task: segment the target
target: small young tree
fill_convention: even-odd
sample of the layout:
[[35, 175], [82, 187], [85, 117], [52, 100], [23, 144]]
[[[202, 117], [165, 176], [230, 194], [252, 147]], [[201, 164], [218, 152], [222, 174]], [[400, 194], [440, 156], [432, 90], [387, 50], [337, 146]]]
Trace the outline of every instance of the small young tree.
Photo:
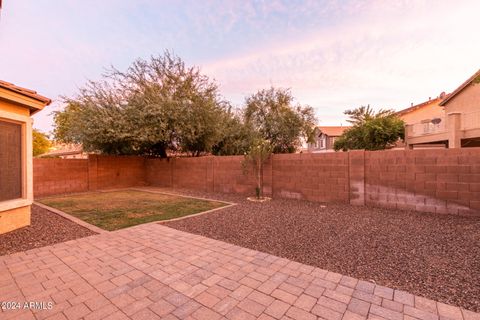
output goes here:
[[250, 166], [253, 170], [256, 180], [257, 184], [256, 189], [256, 195], [257, 199], [263, 199], [263, 174], [264, 164], [271, 155], [273, 151], [273, 147], [269, 141], [264, 139], [255, 139], [252, 144], [245, 156], [243, 164], [244, 168], [244, 172], [247, 173]]

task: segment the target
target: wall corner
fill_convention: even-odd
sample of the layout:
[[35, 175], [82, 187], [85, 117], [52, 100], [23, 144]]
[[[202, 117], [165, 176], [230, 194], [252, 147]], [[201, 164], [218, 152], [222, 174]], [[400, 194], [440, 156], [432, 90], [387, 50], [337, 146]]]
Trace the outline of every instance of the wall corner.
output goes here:
[[348, 154], [349, 180], [349, 194], [350, 204], [355, 205], [365, 205], [365, 150], [356, 150], [354, 151], [349, 151]]
[[98, 176], [98, 156], [94, 154], [89, 154], [88, 157], [88, 190], [91, 191], [96, 191], [98, 188], [98, 184], [97, 180]]

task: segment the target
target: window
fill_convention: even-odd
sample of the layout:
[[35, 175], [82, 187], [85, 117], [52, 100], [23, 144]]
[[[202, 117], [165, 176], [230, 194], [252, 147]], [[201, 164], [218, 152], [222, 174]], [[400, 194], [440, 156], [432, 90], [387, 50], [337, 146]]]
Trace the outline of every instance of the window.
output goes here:
[[22, 198], [22, 178], [22, 125], [17, 123], [0, 120], [0, 201], [3, 201]]
[[325, 144], [327, 143], [325, 143], [326, 137], [324, 136], [323, 135], [320, 139], [320, 147], [321, 149], [325, 148]]

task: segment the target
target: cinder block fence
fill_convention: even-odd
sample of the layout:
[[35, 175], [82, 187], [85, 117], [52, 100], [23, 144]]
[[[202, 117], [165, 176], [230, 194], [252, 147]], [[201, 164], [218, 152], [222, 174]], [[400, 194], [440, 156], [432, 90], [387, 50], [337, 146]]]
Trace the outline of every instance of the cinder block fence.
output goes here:
[[[301, 154], [285, 154], [273, 155], [265, 165], [264, 178], [264, 194], [277, 198], [289, 198], [329, 203], [336, 202], [404, 209], [443, 214], [480, 215], [480, 148], [459, 149], [378, 151], [357, 151], [333, 153]], [[91, 155], [88, 160], [34, 159], [34, 197], [146, 185], [163, 187], [192, 189], [211, 192], [233, 193], [251, 195], [255, 194], [255, 180], [252, 172], [245, 173], [242, 167], [243, 156], [155, 159], [139, 157], [119, 157]]]

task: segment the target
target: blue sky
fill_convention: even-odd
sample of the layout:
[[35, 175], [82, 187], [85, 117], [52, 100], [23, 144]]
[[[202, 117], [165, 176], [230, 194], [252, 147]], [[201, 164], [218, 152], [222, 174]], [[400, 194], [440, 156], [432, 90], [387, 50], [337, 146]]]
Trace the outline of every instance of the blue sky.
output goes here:
[[443, 1], [439, 0], [391, 1], [386, 0], [300, 1], [188, 1], [130, 0], [5, 0], [0, 22], [0, 79], [33, 89], [53, 99], [54, 103], [35, 117], [34, 126], [46, 132], [52, 129], [51, 111], [63, 108], [59, 96], [72, 94], [89, 79], [98, 80], [105, 68], [111, 65], [124, 70], [134, 59], [162, 53], [166, 49], [174, 51], [189, 64], [199, 66], [203, 72], [218, 82], [222, 95], [240, 107], [246, 95], [271, 85], [290, 88], [298, 102], [315, 107], [320, 126], [345, 124], [343, 110], [367, 104], [380, 108], [401, 109], [439, 95], [443, 91], [451, 91], [480, 68], [480, 43], [477, 39], [480, 0]]

